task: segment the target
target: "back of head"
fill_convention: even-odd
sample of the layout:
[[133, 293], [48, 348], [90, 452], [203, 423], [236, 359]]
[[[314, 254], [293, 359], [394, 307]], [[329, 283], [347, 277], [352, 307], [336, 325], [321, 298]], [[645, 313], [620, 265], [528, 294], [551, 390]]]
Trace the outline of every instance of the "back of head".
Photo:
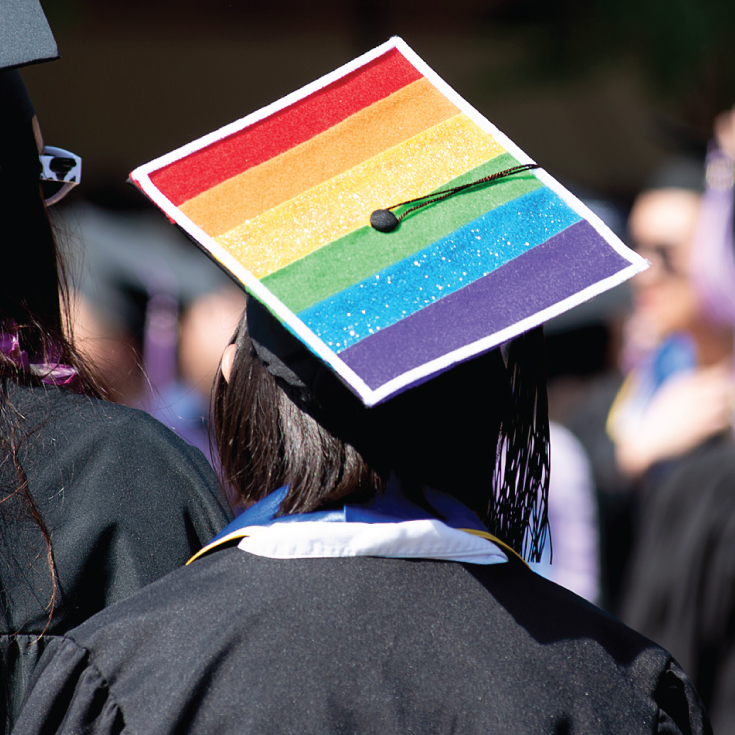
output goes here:
[[[133, 171], [130, 179], [221, 264], [299, 347], [251, 331], [252, 346], [242, 328], [234, 381], [218, 391], [219, 444], [227, 477], [249, 503], [285, 483], [290, 488], [280, 512], [310, 509], [360, 488], [378, 489], [392, 471], [404, 488], [429, 486], [461, 496], [505, 542], [535, 558], [545, 536], [548, 447], [542, 352], [532, 350], [506, 368], [496, 348], [505, 343], [539, 346], [540, 324], [643, 270], [646, 262], [628, 251], [587, 209], [437, 76], [400, 38], [394, 39], [278, 102]], [[293, 424], [295, 436], [315, 477], [331, 477], [324, 496], [315, 481], [313, 501], [298, 500], [288, 437]], [[273, 166], [279, 182], [266, 197], [250, 196], [261, 188], [242, 184]], [[306, 152], [304, 176], [298, 176], [289, 162], [297, 149]], [[361, 462], [368, 470], [356, 484], [344, 481]], [[321, 464], [326, 441], [340, 461]], [[231, 201], [208, 195], [221, 187], [235, 193]], [[252, 478], [255, 465], [264, 468], [257, 481]], [[361, 121], [374, 120], [367, 134]]]
[[[30, 354], [45, 354], [44, 343], [47, 338], [62, 338], [62, 330], [56, 248], [40, 188], [39, 133], [35, 119], [35, 110], [17, 68], [28, 65], [58, 58], [58, 47], [38, 0], [26, 0], [4, 6], [0, 48], [0, 256], [2, 260], [4, 277], [0, 297], [0, 325], [4, 330], [23, 331], [24, 347]], [[12, 363], [0, 356], [1, 375], [14, 372]]]
[[[5, 79], [4, 91], [9, 89], [12, 80], [16, 94], [6, 93], [3, 97], [3, 110], [0, 122], [0, 239], [5, 277], [0, 296], [0, 316], [4, 321], [13, 320], [18, 326], [40, 321], [43, 327], [58, 336], [61, 331], [61, 313], [59, 303], [59, 284], [56, 246], [40, 188], [40, 169], [39, 154], [32, 121], [32, 106], [29, 111], [17, 89], [21, 78], [16, 71], [0, 72]], [[35, 344], [29, 346], [37, 352], [41, 346], [36, 335]]]
[[[14, 69], [0, 70], [0, 255], [2, 259], [4, 279], [0, 294], [0, 332], [10, 335], [11, 342], [18, 344], [17, 351], [25, 353], [30, 361], [53, 366], [61, 364], [75, 368], [79, 376], [78, 386], [86, 392], [99, 395], [100, 388], [71, 343], [64, 321], [68, 297], [63, 266], [41, 189], [40, 134], [33, 107], [18, 71]], [[35, 384], [39, 381], [17, 356], [0, 350], [0, 377], [8, 377], [17, 382]]]
[[[306, 394], [273, 374], [272, 366], [265, 367], [249, 335], [245, 315], [234, 338], [237, 349], [228, 381], [220, 373], [215, 389], [215, 432], [224, 478], [247, 507], [282, 486], [289, 488], [280, 508], [280, 515], [309, 512], [336, 504], [365, 502], [383, 490], [391, 472], [397, 477], [406, 495], [422, 506], [424, 488], [448, 492], [474, 511], [491, 530], [519, 551], [542, 545], [545, 531], [545, 483], [548, 476], [548, 428], [546, 424], [543, 380], [529, 394], [534, 405], [519, 407], [518, 390], [512, 390], [517, 371], [507, 368], [498, 349], [462, 364], [375, 407], [367, 408], [330, 371], [325, 371], [315, 395], [313, 379]], [[533, 415], [532, 426], [522, 426], [519, 416]], [[528, 456], [547, 459], [529, 467]]]

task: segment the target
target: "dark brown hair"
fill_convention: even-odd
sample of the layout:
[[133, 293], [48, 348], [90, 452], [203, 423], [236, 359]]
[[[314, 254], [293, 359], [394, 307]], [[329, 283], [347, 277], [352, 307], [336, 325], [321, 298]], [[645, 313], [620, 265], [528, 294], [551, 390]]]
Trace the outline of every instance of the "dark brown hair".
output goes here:
[[219, 372], [215, 384], [214, 413], [215, 435], [224, 481], [247, 503], [256, 502], [283, 485], [289, 485], [290, 489], [281, 506], [280, 514], [309, 512], [331, 500], [361, 492], [367, 498], [384, 487], [385, 475], [369, 466], [358, 451], [347, 442], [332, 435], [308, 414], [300, 410], [277, 385], [276, 380], [257, 359], [247, 333], [244, 315], [236, 335], [238, 348], [228, 383]]
[[[64, 364], [77, 369], [82, 391], [89, 395], [101, 397], [103, 388], [74, 347], [64, 321], [69, 315], [68, 296], [63, 267], [40, 187], [40, 165], [33, 127], [31, 121], [3, 125], [0, 140], [0, 257], [3, 263], [3, 282], [0, 288], [0, 330], [17, 332], [21, 348], [33, 361]], [[8, 356], [0, 352], [0, 459], [9, 458], [14, 469], [15, 485], [3, 490], [3, 501], [12, 496], [22, 496], [25, 509], [37, 525], [43, 538], [49, 571], [52, 577], [52, 595], [48, 605], [50, 623], [56, 601], [57, 583], [53, 560], [51, 538], [28, 487], [28, 480], [20, 460], [21, 447], [40, 427], [26, 427], [10, 396], [12, 384], [41, 385], [40, 379]]]
[[[460, 365], [374, 408], [364, 408], [344, 386], [334, 384], [330, 410], [317, 420], [297, 406], [287, 390], [261, 363], [248, 335], [245, 315], [231, 342], [238, 346], [228, 383], [219, 373], [213, 402], [215, 439], [220, 456], [223, 479], [247, 505], [256, 502], [283, 485], [289, 486], [279, 514], [311, 512], [349, 495], [353, 501], [366, 500], [382, 490], [391, 470], [401, 478], [402, 486], [416, 503], [424, 504], [422, 484], [450, 493], [474, 511], [497, 536], [530, 559], [540, 556], [547, 522], [546, 504], [548, 481], [548, 422], [546, 418], [545, 384], [530, 389], [513, 354], [508, 370], [497, 350]], [[500, 452], [504, 460], [495, 461]]]

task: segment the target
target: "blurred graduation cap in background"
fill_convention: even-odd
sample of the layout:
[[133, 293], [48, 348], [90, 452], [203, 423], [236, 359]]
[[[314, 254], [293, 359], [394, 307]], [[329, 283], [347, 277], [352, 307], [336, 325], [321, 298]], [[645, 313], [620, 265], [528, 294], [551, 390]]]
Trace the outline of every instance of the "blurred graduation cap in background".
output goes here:
[[[435, 74], [401, 39], [396, 38], [269, 106], [135, 170], [130, 177], [137, 186], [355, 393], [367, 407], [375, 405], [462, 362], [496, 347], [628, 279], [646, 267], [645, 261], [630, 250], [590, 211]], [[391, 222], [381, 231], [370, 223], [375, 211]]]
[[3, 0], [0, 10], [0, 69], [9, 69], [60, 58], [57, 45], [39, 0]]

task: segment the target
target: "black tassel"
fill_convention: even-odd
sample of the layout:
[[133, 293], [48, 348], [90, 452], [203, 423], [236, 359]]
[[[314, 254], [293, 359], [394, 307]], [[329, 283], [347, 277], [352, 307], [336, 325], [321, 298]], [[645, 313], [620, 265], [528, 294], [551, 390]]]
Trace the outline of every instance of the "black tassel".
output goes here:
[[508, 544], [528, 561], [539, 561], [547, 538], [551, 542], [548, 520], [548, 494], [550, 470], [549, 429], [543, 329], [538, 327], [514, 340], [509, 347], [507, 368], [511, 383], [511, 397], [502, 423], [497, 456], [495, 483], [496, 490], [489, 513], [493, 533]]

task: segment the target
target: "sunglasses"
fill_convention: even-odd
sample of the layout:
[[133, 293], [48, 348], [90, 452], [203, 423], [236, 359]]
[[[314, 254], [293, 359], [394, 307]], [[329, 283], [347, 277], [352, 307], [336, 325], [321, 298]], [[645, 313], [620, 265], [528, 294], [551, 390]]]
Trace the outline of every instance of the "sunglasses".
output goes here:
[[71, 189], [80, 183], [82, 158], [64, 149], [51, 146], [44, 146], [42, 153], [39, 157], [42, 167], [41, 175], [42, 189], [45, 201], [48, 206], [55, 204], [68, 194]]
[[675, 277], [686, 277], [686, 273], [680, 261], [681, 257], [679, 253], [679, 248], [675, 246], [660, 244], [662, 245], [638, 245], [635, 249], [641, 256], [660, 266], [664, 274]]

